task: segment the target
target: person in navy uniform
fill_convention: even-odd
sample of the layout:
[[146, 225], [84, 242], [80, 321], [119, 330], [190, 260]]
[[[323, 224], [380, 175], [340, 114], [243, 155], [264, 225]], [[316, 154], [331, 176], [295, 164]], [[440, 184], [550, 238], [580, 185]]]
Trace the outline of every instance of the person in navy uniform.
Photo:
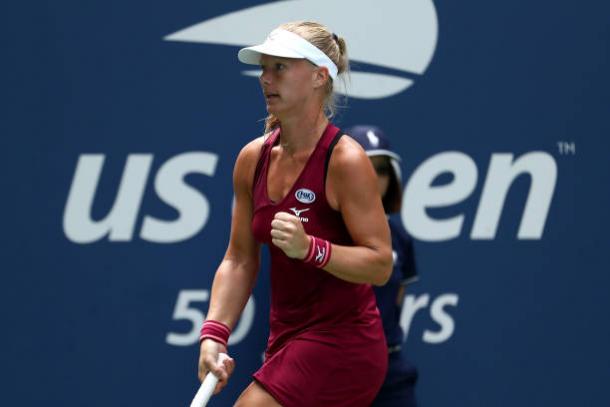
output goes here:
[[405, 286], [417, 280], [417, 275], [412, 240], [401, 224], [400, 213], [402, 199], [402, 187], [399, 155], [392, 151], [388, 139], [379, 127], [367, 125], [358, 125], [345, 130], [347, 134], [359, 142], [371, 160], [377, 174], [379, 189], [385, 211], [388, 216], [391, 233], [394, 262], [392, 275], [386, 285], [374, 287], [378, 307], [381, 313], [388, 349], [388, 371], [384, 382], [372, 406], [377, 407], [416, 407], [414, 389], [417, 379], [417, 370], [407, 359], [403, 348], [404, 334], [399, 324], [401, 310], [405, 294]]

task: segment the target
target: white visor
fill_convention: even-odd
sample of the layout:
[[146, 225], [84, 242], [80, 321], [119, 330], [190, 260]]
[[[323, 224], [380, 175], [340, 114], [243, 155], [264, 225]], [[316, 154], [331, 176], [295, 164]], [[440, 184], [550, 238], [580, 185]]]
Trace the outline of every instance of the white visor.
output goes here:
[[337, 67], [327, 55], [318, 48], [300, 36], [287, 30], [279, 29], [275, 29], [269, 35], [263, 44], [244, 48], [238, 52], [238, 59], [245, 64], [259, 65], [262, 54], [280, 57], [289, 58], [307, 59], [315, 65], [321, 67], [326, 67], [332, 79], [335, 80], [338, 73]]

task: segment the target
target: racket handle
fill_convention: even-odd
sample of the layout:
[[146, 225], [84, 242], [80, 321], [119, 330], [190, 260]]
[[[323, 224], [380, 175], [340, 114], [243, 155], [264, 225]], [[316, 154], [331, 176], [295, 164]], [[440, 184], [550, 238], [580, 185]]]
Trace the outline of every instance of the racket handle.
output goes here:
[[[218, 382], [218, 378], [211, 372], [208, 372], [193, 400], [190, 407], [205, 407], [211, 397]], [[226, 359], [229, 357], [226, 353], [219, 353], [218, 358], [218, 363], [222, 363]]]

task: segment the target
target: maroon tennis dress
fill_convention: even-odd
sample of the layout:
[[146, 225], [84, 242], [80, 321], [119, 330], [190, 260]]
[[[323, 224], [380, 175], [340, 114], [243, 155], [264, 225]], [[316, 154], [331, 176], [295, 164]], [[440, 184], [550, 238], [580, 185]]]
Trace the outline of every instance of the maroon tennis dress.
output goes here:
[[325, 194], [325, 181], [331, 150], [342, 135], [338, 128], [329, 123], [290, 192], [280, 202], [272, 202], [267, 195], [267, 177], [272, 147], [279, 142], [280, 130], [275, 130], [264, 143], [256, 170], [253, 187], [254, 214], [252, 222], [253, 234], [258, 241], [269, 246], [271, 257], [271, 292], [270, 333], [265, 362], [253, 377], [284, 407], [369, 406], [383, 382], [387, 367], [387, 351], [382, 324], [371, 285], [355, 284], [340, 279], [323, 270], [288, 257], [271, 243], [270, 224], [276, 212], [282, 211], [299, 216], [307, 233], [340, 245], [354, 245], [340, 214], [328, 205]]

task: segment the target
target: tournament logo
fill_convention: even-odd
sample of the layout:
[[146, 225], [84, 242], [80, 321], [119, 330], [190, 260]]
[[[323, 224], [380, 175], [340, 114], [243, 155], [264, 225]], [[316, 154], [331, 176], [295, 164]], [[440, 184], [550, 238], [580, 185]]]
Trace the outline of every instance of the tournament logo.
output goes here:
[[312, 191], [306, 188], [301, 188], [295, 192], [295, 197], [299, 202], [307, 204], [312, 203], [315, 201], [316, 197], [315, 193]]
[[[432, 0], [378, 0], [373, 2], [345, 0], [290, 0], [272, 2], [240, 10], [206, 20], [168, 35], [163, 39], [169, 41], [214, 44], [242, 47], [262, 42], [271, 30], [281, 22], [304, 20], [319, 21], [347, 40], [348, 52], [352, 61], [352, 70], [347, 85], [340, 80], [336, 84], [336, 91], [354, 98], [379, 99], [399, 94], [407, 89], [424, 74], [434, 55], [438, 38], [438, 21], [436, 11]], [[260, 70], [244, 70], [243, 75], [256, 77], [260, 74]]]

